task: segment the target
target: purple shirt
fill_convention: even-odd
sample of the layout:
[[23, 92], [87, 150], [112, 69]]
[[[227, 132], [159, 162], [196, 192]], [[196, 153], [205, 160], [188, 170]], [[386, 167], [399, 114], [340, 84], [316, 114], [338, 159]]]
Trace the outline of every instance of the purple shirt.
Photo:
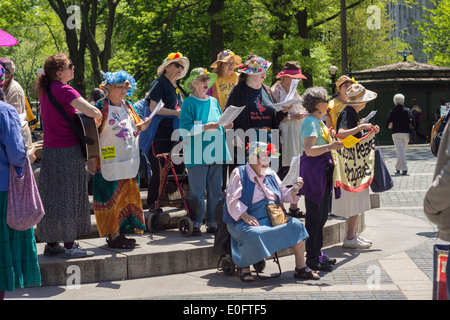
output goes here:
[[[54, 105], [50, 102], [47, 94], [45, 93], [40, 97], [41, 111], [41, 115], [43, 124], [44, 136], [43, 146], [51, 148], [66, 148], [71, 147], [79, 143], [77, 136], [65, 119], [61, 116]], [[73, 119], [76, 112], [76, 109], [70, 105], [71, 102], [81, 96], [78, 92], [69, 85], [65, 85], [58, 81], [53, 81], [51, 84], [51, 90], [56, 99], [66, 111]]]

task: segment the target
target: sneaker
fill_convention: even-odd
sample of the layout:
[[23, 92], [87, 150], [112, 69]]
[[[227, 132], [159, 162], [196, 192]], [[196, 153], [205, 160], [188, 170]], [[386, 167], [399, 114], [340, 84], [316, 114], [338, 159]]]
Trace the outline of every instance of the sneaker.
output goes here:
[[371, 244], [363, 241], [359, 238], [356, 236], [354, 236], [353, 239], [349, 240], [350, 239], [345, 238], [343, 245], [344, 248], [365, 249], [370, 248]]
[[321, 255], [322, 256], [318, 257], [326, 261], [327, 263], [331, 265], [335, 265], [337, 262], [337, 260], [333, 258], [330, 258], [327, 254], [322, 251], [321, 250]]
[[44, 256], [49, 256], [56, 255], [60, 254], [63, 250], [63, 247], [59, 244], [55, 245], [57, 246], [52, 247], [46, 244], [45, 247], [44, 252]]
[[94, 252], [85, 250], [80, 247], [78, 243], [74, 243], [71, 249], [69, 249], [63, 248], [61, 255], [62, 258], [69, 258], [67, 259], [73, 258], [77, 258], [90, 257], [94, 255]]
[[358, 234], [355, 236], [357, 237], [362, 241], [370, 244], [371, 246], [373, 243], [373, 241], [368, 239], [364, 238]]
[[324, 271], [328, 272], [333, 270], [333, 266], [320, 257], [315, 258], [311, 259], [307, 258], [306, 261], [306, 265], [311, 269], [315, 271]]
[[200, 228], [193, 228], [193, 231], [191, 235], [194, 236], [202, 236], [202, 232], [201, 232]]

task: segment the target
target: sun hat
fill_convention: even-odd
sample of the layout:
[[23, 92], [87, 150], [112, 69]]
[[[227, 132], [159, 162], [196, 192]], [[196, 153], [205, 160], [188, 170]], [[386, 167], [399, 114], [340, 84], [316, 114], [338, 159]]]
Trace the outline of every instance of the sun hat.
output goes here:
[[238, 66], [238, 70], [237, 71], [241, 73], [245, 73], [249, 75], [254, 75], [261, 74], [265, 72], [270, 68], [271, 64], [271, 63], [267, 61], [263, 58], [256, 55], [252, 53], [250, 53], [246, 60], [243, 64], [239, 64]]
[[157, 74], [159, 77], [163, 75], [165, 67], [173, 63], [177, 62], [183, 65], [184, 67], [181, 78], [182, 78], [187, 74], [189, 67], [190, 63], [188, 58], [183, 56], [184, 55], [179, 52], [175, 52], [177, 53], [171, 53], [164, 59], [163, 63], [159, 66], [157, 70]]
[[229, 61], [232, 57], [237, 65], [238, 65], [242, 63], [242, 58], [230, 50], [228, 49], [223, 51], [222, 51], [218, 54], [217, 59], [213, 64], [211, 64], [210, 68], [214, 69], [219, 67], [219, 62], [225, 63]]
[[248, 143], [247, 147], [245, 149], [249, 151], [249, 156], [254, 155], [266, 157], [273, 159], [278, 158], [280, 155], [277, 150], [275, 145], [271, 143], [268, 144], [263, 142], [253, 141], [255, 142]]
[[211, 73], [206, 69], [202, 67], [197, 67], [199, 68], [195, 68], [190, 72], [190, 76], [185, 81], [183, 86], [188, 93], [192, 93], [190, 91], [189, 84], [197, 78], [201, 76], [207, 75], [210, 79], [208, 89], [212, 87], [218, 76], [216, 73]]
[[377, 97], [377, 93], [374, 92], [370, 90], [366, 89], [360, 84], [352, 84], [347, 90], [346, 92], [348, 99], [346, 102], [347, 105], [355, 105], [365, 103], [375, 99]]
[[[3, 85], [5, 80], [5, 70], [3, 66], [1, 64], [0, 66], [0, 87], [4, 86]], [[1, 92], [1, 88], [0, 89]]]
[[338, 88], [343, 84], [346, 82], [351, 82], [352, 84], [356, 84], [357, 82], [353, 79], [346, 75], [341, 75], [343, 76], [339, 77], [338, 81], [336, 83], [336, 87]]
[[15, 72], [15, 65], [13, 61], [11, 59], [7, 58], [0, 58], [0, 63], [4, 66], [5, 70], [9, 72], [9, 73], [13, 75]]
[[102, 89], [106, 86], [116, 84], [124, 84], [128, 81], [127, 88], [128, 88], [127, 95], [131, 96], [136, 88], [136, 82], [133, 76], [123, 70], [119, 70], [119, 71], [113, 73], [111, 72], [104, 73], [103, 76], [104, 81], [100, 84], [99, 88]]
[[290, 62], [286, 62], [284, 66], [284, 70], [278, 73], [276, 77], [277, 79], [284, 77], [282, 76], [287, 76], [292, 78], [296, 78], [307, 79], [307, 77], [302, 74], [300, 66], [298, 63], [299, 62], [291, 61]]

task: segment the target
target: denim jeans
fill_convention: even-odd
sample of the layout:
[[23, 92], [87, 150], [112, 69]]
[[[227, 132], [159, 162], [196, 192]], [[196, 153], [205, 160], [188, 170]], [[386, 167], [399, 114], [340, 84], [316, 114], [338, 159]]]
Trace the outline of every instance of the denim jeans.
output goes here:
[[206, 225], [209, 227], [216, 227], [216, 223], [214, 219], [214, 215], [217, 204], [223, 196], [222, 187], [222, 164], [210, 164], [208, 165], [202, 165], [190, 167], [188, 169], [189, 193], [189, 199], [192, 206], [194, 206], [193, 210], [196, 212], [196, 217], [193, 223], [194, 228], [198, 228], [202, 225], [205, 209], [205, 189], [207, 194], [206, 217]]

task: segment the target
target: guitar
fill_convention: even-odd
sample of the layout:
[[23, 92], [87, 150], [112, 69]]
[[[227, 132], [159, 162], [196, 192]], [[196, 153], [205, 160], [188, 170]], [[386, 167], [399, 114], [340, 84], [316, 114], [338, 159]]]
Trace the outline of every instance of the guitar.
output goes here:
[[84, 141], [80, 141], [80, 145], [82, 149], [83, 155], [85, 159], [89, 159], [97, 157], [100, 155], [99, 140], [98, 130], [95, 119], [87, 116], [82, 113], [76, 113], [74, 121], [76, 125], [81, 131], [84, 137]]

